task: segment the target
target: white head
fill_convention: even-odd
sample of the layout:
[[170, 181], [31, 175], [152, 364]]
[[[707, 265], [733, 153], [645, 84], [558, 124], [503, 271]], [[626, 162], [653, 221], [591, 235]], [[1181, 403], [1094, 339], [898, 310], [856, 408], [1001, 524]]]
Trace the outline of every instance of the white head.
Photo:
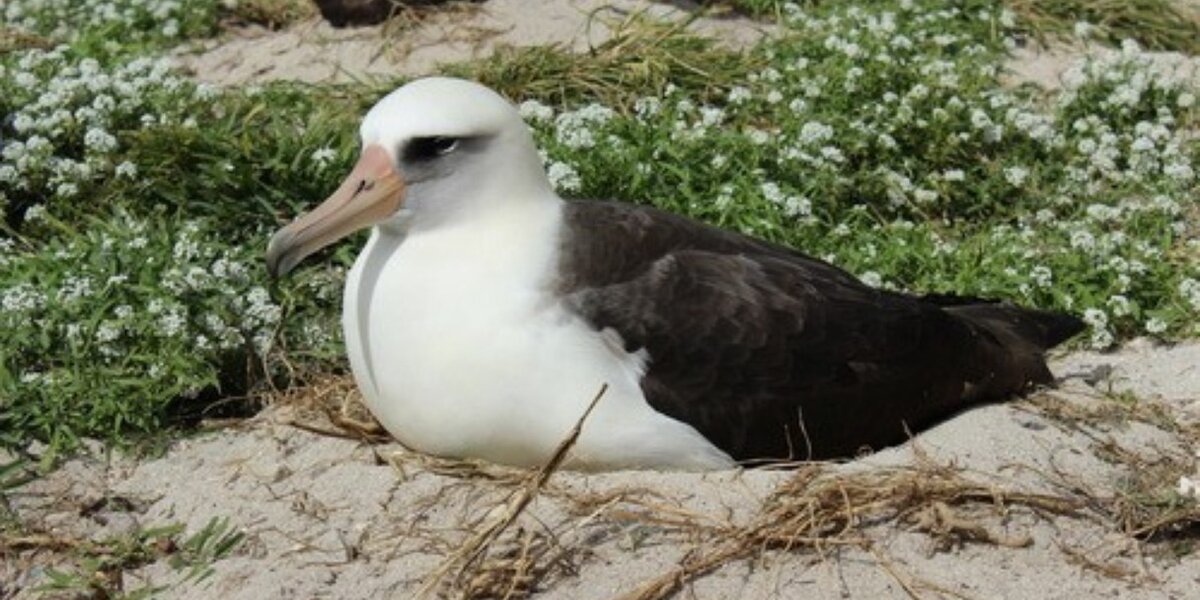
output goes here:
[[409, 227], [437, 227], [492, 210], [503, 210], [514, 203], [554, 197], [528, 129], [511, 103], [484, 86], [464, 80], [437, 77], [416, 80], [388, 94], [367, 113], [360, 128], [362, 155], [349, 176], [325, 202], [274, 234], [267, 251], [268, 270], [275, 275], [285, 274], [306, 256], [362, 227], [384, 224]]

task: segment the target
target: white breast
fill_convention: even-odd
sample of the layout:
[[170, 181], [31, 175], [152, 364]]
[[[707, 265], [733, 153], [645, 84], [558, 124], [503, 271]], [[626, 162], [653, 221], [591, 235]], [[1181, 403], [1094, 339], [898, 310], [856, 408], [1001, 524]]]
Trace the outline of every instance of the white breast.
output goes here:
[[511, 464], [531, 466], [543, 464], [579, 418], [602, 385], [609, 385], [573, 450], [570, 465], [579, 468], [650, 468], [707, 469], [731, 466], [733, 461], [689, 426], [652, 410], [638, 385], [645, 368], [643, 355], [627, 353], [609, 337], [599, 335], [555, 298], [548, 285], [556, 260], [560, 211], [556, 210], [519, 215], [405, 235], [376, 229], [350, 275], [345, 294], [344, 326], [351, 366], [369, 408], [393, 435], [410, 447], [441, 456], [476, 457]]

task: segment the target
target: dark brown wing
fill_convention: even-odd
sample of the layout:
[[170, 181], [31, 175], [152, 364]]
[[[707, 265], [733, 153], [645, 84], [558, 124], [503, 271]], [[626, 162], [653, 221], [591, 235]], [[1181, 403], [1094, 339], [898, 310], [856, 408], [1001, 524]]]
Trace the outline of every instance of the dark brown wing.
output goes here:
[[838, 268], [799, 253], [652, 209], [614, 203], [582, 202], [567, 204], [561, 286], [573, 307], [598, 330], [611, 328], [620, 334], [629, 350], [646, 349], [651, 360], [641, 386], [654, 409], [690, 424], [737, 460], [840, 457], [902, 441], [907, 435], [967, 405], [1003, 398], [1050, 377], [1041, 355], [1045, 347], [1078, 330], [1074, 319], [1003, 305], [941, 297], [926, 299], [872, 289]]

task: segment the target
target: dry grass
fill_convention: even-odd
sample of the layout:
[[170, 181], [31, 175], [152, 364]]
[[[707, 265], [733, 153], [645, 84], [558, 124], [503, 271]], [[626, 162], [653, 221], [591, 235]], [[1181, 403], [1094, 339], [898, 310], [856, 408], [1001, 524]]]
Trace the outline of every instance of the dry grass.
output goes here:
[[1031, 32], [1040, 38], [1070, 33], [1075, 22], [1086, 21], [1100, 27], [1102, 36], [1113, 42], [1132, 37], [1147, 48], [1158, 50], [1171, 50], [1192, 53], [1200, 52], [1200, 11], [1185, 9], [1175, 0], [1006, 0], [1006, 4], [1021, 17], [1021, 22], [1030, 24]]
[[266, 404], [283, 405], [292, 410], [288, 424], [319, 434], [360, 440], [370, 443], [390, 442], [391, 438], [366, 407], [352, 377], [338, 374], [313, 375], [303, 386], [294, 387], [268, 394], [263, 397]]
[[[426, 597], [439, 590], [446, 577], [453, 574], [452, 584], [468, 597], [510, 597], [519, 593], [526, 595], [532, 588], [537, 562], [534, 558], [535, 554], [544, 554], [550, 546], [544, 542], [545, 538], [537, 538], [527, 532], [519, 536], [522, 540], [516, 553], [507, 549], [496, 555], [488, 556], [488, 551], [525, 510], [546, 485], [551, 475], [560, 467], [579, 436], [583, 425], [608, 389], [604, 384], [591, 401], [572, 429], [560, 443], [546, 464], [528, 477], [526, 482], [504, 502], [502, 511], [492, 510], [489, 519], [476, 528], [476, 532], [457, 551], [446, 558], [442, 563], [426, 580], [417, 596]], [[532, 548], [535, 540], [542, 542], [539, 549]]]
[[1194, 541], [1200, 538], [1200, 503], [1180, 496], [1174, 486], [1181, 476], [1193, 476], [1196, 469], [1196, 460], [1191, 452], [1180, 449], [1157, 449], [1150, 451], [1135, 451], [1110, 440], [1096, 446], [1096, 453], [1106, 460], [1124, 467], [1125, 476], [1116, 482], [1116, 493], [1099, 504], [1107, 517], [1123, 534], [1139, 540], [1156, 541], [1189, 538]]
[[1014, 405], [1015, 408], [1044, 416], [1052, 423], [1070, 430], [1087, 433], [1093, 430], [1124, 426], [1134, 422], [1144, 423], [1181, 437], [1200, 440], [1200, 422], [1194, 423], [1181, 422], [1176, 416], [1176, 410], [1162, 401], [1135, 398], [1128, 395], [1073, 391], [1067, 396], [1059, 392], [1048, 391], [1035, 394]]
[[0, 54], [16, 51], [32, 49], [48, 49], [53, 48], [57, 43], [53, 40], [15, 29], [0, 26]]
[[919, 587], [944, 592], [925, 582], [903, 575], [876, 549], [865, 529], [884, 523], [896, 523], [930, 535], [940, 547], [969, 543], [985, 543], [1013, 547], [1028, 545], [1028, 538], [1011, 538], [991, 531], [980, 518], [986, 514], [998, 515], [1018, 507], [1044, 513], [1074, 515], [1081, 509], [1081, 502], [1069, 498], [1018, 491], [973, 481], [954, 468], [925, 461], [913, 467], [881, 469], [849, 474], [834, 474], [821, 464], [801, 467], [792, 478], [781, 484], [765, 502], [757, 515], [747, 523], [719, 533], [718, 539], [704, 545], [712, 549], [691, 555], [678, 566], [625, 595], [623, 600], [649, 600], [670, 597], [689, 582], [730, 562], [752, 558], [768, 551], [810, 551], [819, 556], [832, 546], [855, 546], [876, 554], [881, 566], [914, 596]]
[[233, 4], [229, 10], [224, 22], [230, 25], [256, 24], [273, 30], [281, 29], [291, 24], [308, 19], [318, 14], [313, 0], [241, 0]]
[[[1166, 541], [1183, 538], [1200, 539], [1200, 503], [1180, 497], [1174, 487], [1181, 476], [1191, 476], [1196, 471], [1195, 445], [1200, 443], [1200, 423], [1180, 421], [1171, 407], [1161, 401], [1132, 398], [1124, 395], [1098, 394], [1087, 396], [1075, 392], [1071, 398], [1058, 393], [1041, 393], [1021, 403], [1060, 427], [1086, 435], [1092, 439], [1092, 450], [1100, 458], [1119, 467], [1125, 475], [1113, 484], [1114, 493], [1083, 488], [1079, 490], [1102, 520], [1126, 536], [1140, 541]], [[1135, 423], [1147, 424], [1169, 434], [1175, 439], [1170, 446], [1145, 449], [1133, 449], [1119, 443], [1105, 431]], [[1081, 485], [1078, 481], [1063, 482], [1065, 486], [1079, 489]]]
[[[468, 463], [451, 469], [435, 460], [433, 465], [441, 474], [465, 478], [473, 485], [506, 490], [502, 500], [477, 507], [459, 530], [470, 533], [463, 542], [441, 547], [449, 557], [424, 580], [423, 597], [437, 593], [456, 598], [515, 598], [527, 596], [575, 573], [599, 540], [609, 539], [614, 532], [649, 532], [656, 539], [695, 547], [678, 565], [622, 596], [623, 600], [643, 600], [670, 597], [696, 579], [732, 563], [759, 559], [776, 552], [801, 553], [823, 561], [838, 547], [853, 547], [874, 555], [880, 568], [916, 597], [926, 592], [954, 595], [936, 585], [906, 573], [874, 544], [872, 530], [893, 525], [930, 536], [935, 552], [965, 544], [986, 544], [1018, 549], [1032, 543], [1027, 535], [1006, 535], [997, 531], [996, 522], [1016, 510], [1039, 515], [1077, 515], [1087, 507], [1083, 499], [1027, 492], [972, 480], [957, 468], [924, 460], [915, 466], [839, 474], [829, 463], [801, 465], [746, 519], [689, 510], [672, 499], [644, 489], [616, 489], [601, 493], [582, 493], [548, 484], [558, 455], [547, 467], [534, 472]], [[556, 506], [565, 517], [553, 526], [521, 513], [538, 494]], [[425, 467], [428, 460], [405, 456]]]
[[609, 39], [580, 54], [567, 53], [554, 46], [503, 48], [486, 60], [451, 66], [446, 70], [450, 74], [476, 80], [510, 98], [536, 97], [560, 105], [590, 100], [615, 108], [629, 109], [638, 97], [661, 95], [669, 83], [699, 93], [701, 97], [722, 95], [740, 76], [762, 67], [765, 60], [755, 54], [735, 52], [718, 48], [711, 39], [688, 31], [689, 21], [666, 23], [635, 13], [617, 21], [605, 22], [612, 34]]
[[[1095, 548], [1078, 548], [1059, 542], [1064, 559], [1101, 575], [1132, 581], [1147, 580], [1147, 570], [1125, 558], [1145, 553], [1175, 555], [1193, 552], [1200, 535], [1200, 504], [1175, 494], [1173, 483], [1196, 468], [1186, 440], [1197, 440], [1196, 427], [1178, 424], [1165, 404], [1100, 395], [1084, 398], [1042, 394], [1020, 404], [1062, 428], [1090, 435], [1098, 455], [1121, 467], [1126, 476], [1104, 491], [1090, 488], [1061, 473], [1042, 474], [1052, 493], [1032, 492], [1011, 484], [983, 480], [954, 465], [938, 464], [921, 454], [910, 466], [847, 472], [831, 464], [801, 463], [748, 517], [736, 519], [729, 514], [696, 512], [646, 489], [617, 489], [598, 494], [574, 491], [549, 481], [578, 432], [578, 428], [562, 442], [553, 460], [540, 470], [528, 471], [477, 461], [449, 460], [408, 453], [390, 459], [402, 480], [424, 471], [461, 480], [465, 485], [497, 495], [470, 510], [461, 528], [463, 542], [439, 546], [448, 558], [424, 579], [423, 594], [470, 598], [522, 598], [573, 575], [590, 556], [595, 545], [614, 532], [650, 531], [655, 538], [695, 546], [676, 566], [628, 591], [623, 600], [649, 600], [673, 596], [693, 581], [732, 563], [759, 560], [773, 553], [791, 552], [826, 561], [837, 548], [854, 548], [874, 557], [877, 566], [913, 597], [958, 595], [904, 571], [876, 543], [880, 533], [896, 528], [929, 536], [932, 552], [972, 543], [1019, 549], [1033, 542], [1027, 534], [1005, 534], [997, 524], [1016, 513], [1042, 518], [1068, 518], [1093, 523], [1123, 540], [1115, 558]], [[359, 427], [348, 427], [330, 416], [361, 410], [348, 377], [324, 380], [302, 392], [279, 399], [304, 409], [301, 413], [320, 419], [337, 435], [366, 439]], [[1103, 432], [1132, 421], [1142, 421], [1172, 434], [1181, 444], [1174, 450], [1135, 450], [1119, 445]], [[525, 512], [538, 496], [564, 518], [550, 525]]]

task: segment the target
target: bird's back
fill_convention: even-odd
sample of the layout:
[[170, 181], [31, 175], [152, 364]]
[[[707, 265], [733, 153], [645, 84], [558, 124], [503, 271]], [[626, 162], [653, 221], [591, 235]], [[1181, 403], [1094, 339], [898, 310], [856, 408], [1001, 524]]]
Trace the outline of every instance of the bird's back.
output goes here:
[[873, 289], [836, 267], [784, 248], [652, 209], [614, 203], [580, 202], [567, 204], [560, 286], [577, 310], [598, 330], [611, 329], [620, 334], [628, 350], [646, 349], [650, 365], [641, 385], [648, 401], [655, 409], [692, 426], [737, 460], [834, 458], [891, 445], [969, 405], [1000, 400], [1051, 380], [1043, 352], [1083, 328], [1079, 319], [990, 301], [948, 296], [919, 297]]

